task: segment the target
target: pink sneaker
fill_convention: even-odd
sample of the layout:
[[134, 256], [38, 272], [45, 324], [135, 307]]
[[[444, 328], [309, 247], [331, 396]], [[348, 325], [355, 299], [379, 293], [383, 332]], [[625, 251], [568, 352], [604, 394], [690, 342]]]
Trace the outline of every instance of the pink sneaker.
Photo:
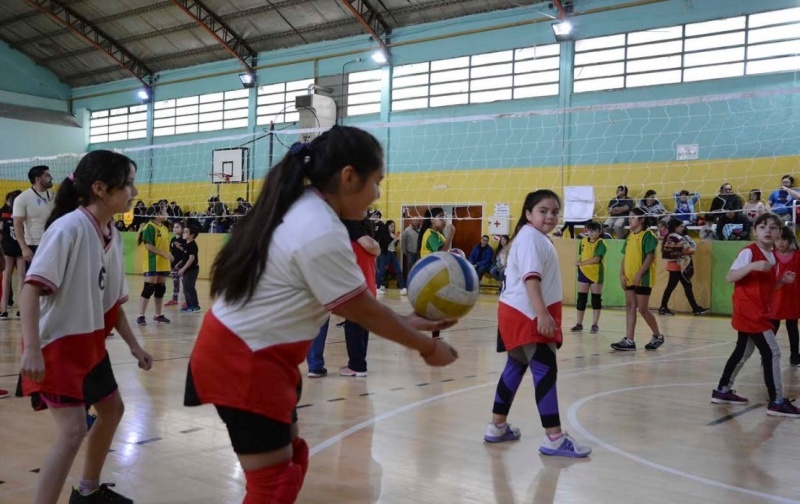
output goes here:
[[0, 389], [0, 398], [4, 398], [9, 396], [9, 391], [8, 391], [4, 389]]
[[173, 299], [172, 299], [168, 301], [167, 301], [164, 306], [174, 306], [178, 304], [178, 301]]
[[339, 368], [339, 376], [356, 377], [367, 377], [367, 371], [361, 372], [351, 370], [348, 366], [343, 366]]

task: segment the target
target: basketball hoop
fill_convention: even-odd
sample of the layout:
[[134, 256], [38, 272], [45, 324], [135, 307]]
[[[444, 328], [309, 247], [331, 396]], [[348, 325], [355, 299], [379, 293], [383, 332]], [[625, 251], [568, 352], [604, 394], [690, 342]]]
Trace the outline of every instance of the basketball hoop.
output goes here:
[[231, 183], [232, 174], [227, 173], [215, 172], [210, 173], [212, 179], [212, 183], [218, 184], [227, 183]]

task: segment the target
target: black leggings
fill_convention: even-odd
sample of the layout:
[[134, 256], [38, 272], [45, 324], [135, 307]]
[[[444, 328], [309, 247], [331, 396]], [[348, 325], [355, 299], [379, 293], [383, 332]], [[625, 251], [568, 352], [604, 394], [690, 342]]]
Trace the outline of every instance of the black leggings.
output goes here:
[[773, 332], [768, 330], [763, 333], [746, 333], [739, 331], [736, 346], [726, 364], [717, 389], [721, 391], [725, 388], [731, 389], [738, 374], [747, 360], [756, 348], [761, 356], [764, 379], [770, 401], [774, 402], [783, 398], [780, 363], [780, 351]]
[[[795, 356], [799, 354], [800, 333], [798, 330], [798, 319], [786, 319], [786, 325], [790, 346], [790, 356]], [[780, 320], [772, 320], [773, 329], [776, 334], [780, 326]]]
[[700, 308], [695, 299], [694, 296], [691, 282], [685, 278], [681, 271], [670, 271], [668, 283], [663, 294], [661, 305], [662, 308], [666, 308], [671, 295], [674, 290], [680, 282], [683, 286], [686, 297], [691, 306], [696, 313]]

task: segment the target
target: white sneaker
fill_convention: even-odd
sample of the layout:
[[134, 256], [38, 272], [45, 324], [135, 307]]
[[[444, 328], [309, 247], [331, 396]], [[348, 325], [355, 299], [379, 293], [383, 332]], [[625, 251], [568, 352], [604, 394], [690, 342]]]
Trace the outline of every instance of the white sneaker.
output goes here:
[[379, 288], [380, 291], [385, 291], [386, 287], [383, 285], [382, 284]]
[[545, 435], [544, 440], [539, 449], [542, 454], [552, 456], [562, 456], [567, 457], [580, 458], [588, 456], [593, 451], [590, 447], [578, 444], [567, 432], [563, 432], [563, 435], [558, 439], [554, 441], [550, 440], [549, 436]]
[[402, 296], [407, 296], [408, 291], [406, 290], [408, 289], [405, 288], [401, 289], [400, 294]]
[[521, 432], [519, 428], [515, 427], [508, 423], [502, 428], [497, 427], [495, 424], [490, 422], [487, 426], [484, 437], [484, 441], [490, 443], [498, 443], [508, 441], [517, 441], [521, 436]]

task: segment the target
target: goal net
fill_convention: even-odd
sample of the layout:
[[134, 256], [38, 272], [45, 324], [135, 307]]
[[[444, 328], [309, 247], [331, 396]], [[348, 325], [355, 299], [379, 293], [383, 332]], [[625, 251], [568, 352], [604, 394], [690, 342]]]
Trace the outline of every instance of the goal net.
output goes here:
[[[508, 212], [507, 221], [516, 220], [526, 193], [539, 188], [550, 188], [562, 196], [568, 186], [591, 187], [595, 200], [593, 215], [604, 219], [608, 201], [615, 196], [617, 185], [627, 185], [630, 197], [637, 200], [652, 189], [668, 210], [674, 209], [673, 194], [684, 189], [699, 195], [698, 212], [708, 211], [723, 182], [728, 184], [746, 201], [750, 190], [759, 189], [766, 200], [771, 192], [779, 188], [782, 176], [795, 173], [800, 164], [800, 87], [766, 91], [508, 113], [411, 120], [397, 113], [390, 124], [359, 123], [385, 145], [387, 175], [376, 207], [382, 211], [384, 219], [415, 215], [428, 206], [441, 206], [452, 210], [456, 219], [482, 219], [486, 230], [489, 216]], [[239, 199], [255, 202], [268, 166], [278, 162], [304, 131], [285, 124], [284, 129], [119, 150], [138, 163], [137, 182], [141, 199], [147, 206], [161, 200], [178, 203], [185, 212], [205, 213], [210, 208], [210, 198], [217, 198], [233, 212]], [[81, 155], [67, 154], [58, 156], [0, 161], [0, 194], [28, 187], [27, 172], [32, 165], [48, 164], [57, 183], [73, 171]]]

